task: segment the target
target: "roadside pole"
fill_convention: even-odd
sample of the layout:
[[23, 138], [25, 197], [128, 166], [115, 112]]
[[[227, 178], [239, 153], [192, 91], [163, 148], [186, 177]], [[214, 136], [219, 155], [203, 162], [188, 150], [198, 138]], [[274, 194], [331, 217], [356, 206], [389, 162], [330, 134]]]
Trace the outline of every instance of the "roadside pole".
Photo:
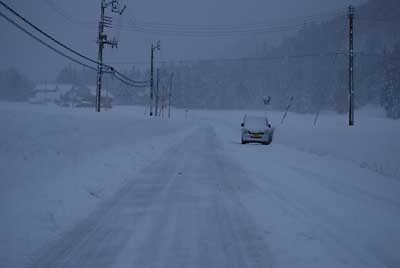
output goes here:
[[286, 108], [284, 115], [281, 121], [281, 123], [282, 125], [284, 121], [291, 106], [294, 99], [293, 95], [290, 99], [289, 103]]
[[171, 73], [170, 78], [170, 83], [168, 97], [168, 117], [170, 120], [171, 114], [171, 104], [172, 92], [172, 88], [174, 73]]
[[349, 20], [349, 126], [353, 126], [354, 124], [354, 48], [353, 43], [354, 35], [353, 28], [354, 12], [355, 10], [353, 6], [349, 6], [348, 16]]
[[155, 116], [158, 116], [158, 110], [159, 106], [158, 108], [159, 102], [159, 79], [160, 81], [159, 72], [159, 68], [157, 68], [157, 79], [156, 86], [155, 107]]

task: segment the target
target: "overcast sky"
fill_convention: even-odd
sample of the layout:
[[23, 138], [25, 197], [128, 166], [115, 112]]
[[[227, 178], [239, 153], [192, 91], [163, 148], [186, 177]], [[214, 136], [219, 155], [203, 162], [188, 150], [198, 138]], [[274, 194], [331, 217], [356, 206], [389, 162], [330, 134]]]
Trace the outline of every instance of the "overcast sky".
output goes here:
[[[339, 8], [345, 9], [350, 3], [358, 4], [364, 0], [119, 0], [128, 6], [123, 16], [113, 15], [115, 25], [131, 25], [137, 23], [149, 22], [159, 24], [198, 25], [237, 25], [281, 22], [285, 24], [289, 18], [305, 16]], [[161, 60], [182, 59], [194, 59], [232, 57], [239, 57], [257, 51], [265, 43], [269, 45], [275, 44], [281, 37], [283, 33], [269, 34], [237, 35], [224, 38], [180, 36], [169, 36], [132, 31], [130, 26], [129, 30], [114, 30], [106, 32], [111, 36], [116, 36], [120, 40], [118, 49], [105, 48], [105, 60], [116, 64], [123, 62], [148, 62], [151, 43], [161, 39], [162, 49], [158, 56]], [[100, 0], [6, 0], [4, 1], [41, 28], [72, 47], [93, 58], [97, 58], [97, 23], [100, 11]], [[1, 37], [0, 48], [0, 70], [12, 66], [21, 70], [35, 81], [54, 80], [56, 74], [68, 61], [39, 44], [0, 18]], [[115, 65], [121, 68], [128, 68], [128, 65]], [[4, 8], [0, 7], [0, 12], [5, 12]]]

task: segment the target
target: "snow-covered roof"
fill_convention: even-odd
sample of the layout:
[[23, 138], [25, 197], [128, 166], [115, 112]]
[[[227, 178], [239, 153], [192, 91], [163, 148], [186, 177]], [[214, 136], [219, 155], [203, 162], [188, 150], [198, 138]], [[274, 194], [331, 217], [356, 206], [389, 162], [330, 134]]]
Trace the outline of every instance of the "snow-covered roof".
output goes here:
[[45, 83], [43, 84], [39, 84], [34, 88], [35, 96], [31, 98], [31, 101], [44, 102], [52, 102], [56, 100], [60, 99], [60, 97], [75, 87], [73, 84], [69, 84], [49, 83]]
[[[62, 95], [64, 95], [69, 92], [73, 89], [78, 90], [82, 88], [88, 89], [90, 94], [95, 97], [96, 93], [96, 86], [79, 86], [71, 84], [46, 83], [44, 84], [39, 84], [34, 88], [35, 96], [30, 99], [30, 101], [35, 102], [53, 102], [60, 99]], [[102, 96], [107, 96], [113, 98], [115, 97], [109, 92], [107, 92], [104, 87], [102, 91]]]
[[[102, 87], [102, 94], [100, 95], [105, 96], [107, 96], [113, 98], [114, 98], [114, 95], [108, 90], [103, 86]], [[92, 85], [86, 87], [89, 88], [90, 92], [90, 94], [95, 95], [96, 95], [97, 87], [98, 86]]]
[[34, 89], [35, 92], [41, 92], [54, 91], [64, 94], [73, 88], [75, 86], [72, 84], [66, 84], [50, 83], [47, 83], [43, 84], [38, 84]]

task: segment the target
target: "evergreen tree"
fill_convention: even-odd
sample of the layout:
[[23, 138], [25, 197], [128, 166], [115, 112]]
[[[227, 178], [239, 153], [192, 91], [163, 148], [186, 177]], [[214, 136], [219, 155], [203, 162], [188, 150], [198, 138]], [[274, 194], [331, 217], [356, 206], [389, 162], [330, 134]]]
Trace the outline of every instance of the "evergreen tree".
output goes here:
[[75, 68], [71, 65], [67, 65], [69, 66], [64, 67], [59, 73], [56, 79], [57, 84], [58, 83], [67, 84], [78, 84], [77, 77], [77, 72]]
[[13, 101], [27, 101], [33, 94], [33, 90], [34, 86], [32, 82], [28, 78], [22, 74], [17, 70], [13, 68], [0, 72], [0, 99], [8, 100]]
[[382, 91], [381, 99], [381, 103], [386, 112], [387, 117], [395, 119], [400, 119], [400, 44], [395, 47], [393, 52], [389, 54], [385, 61], [385, 79]]

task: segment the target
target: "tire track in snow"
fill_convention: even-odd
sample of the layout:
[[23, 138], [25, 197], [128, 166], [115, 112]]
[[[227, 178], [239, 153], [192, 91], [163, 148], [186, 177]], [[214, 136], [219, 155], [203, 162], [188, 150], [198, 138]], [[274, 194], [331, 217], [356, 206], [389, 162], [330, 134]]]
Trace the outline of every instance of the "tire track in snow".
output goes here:
[[259, 229], [236, 195], [236, 186], [244, 187], [246, 178], [241, 178], [238, 184], [232, 185], [229, 179], [237, 176], [225, 168], [234, 164], [226, 162], [218, 152], [220, 144], [212, 128], [204, 126], [183, 140], [181, 144], [170, 149], [155, 163], [142, 171], [140, 177], [103, 204], [91, 215], [58, 240], [43, 249], [29, 267], [61, 267], [65, 268], [80, 267], [152, 267], [156, 268], [181, 267], [244, 267], [275, 267], [272, 257]]

